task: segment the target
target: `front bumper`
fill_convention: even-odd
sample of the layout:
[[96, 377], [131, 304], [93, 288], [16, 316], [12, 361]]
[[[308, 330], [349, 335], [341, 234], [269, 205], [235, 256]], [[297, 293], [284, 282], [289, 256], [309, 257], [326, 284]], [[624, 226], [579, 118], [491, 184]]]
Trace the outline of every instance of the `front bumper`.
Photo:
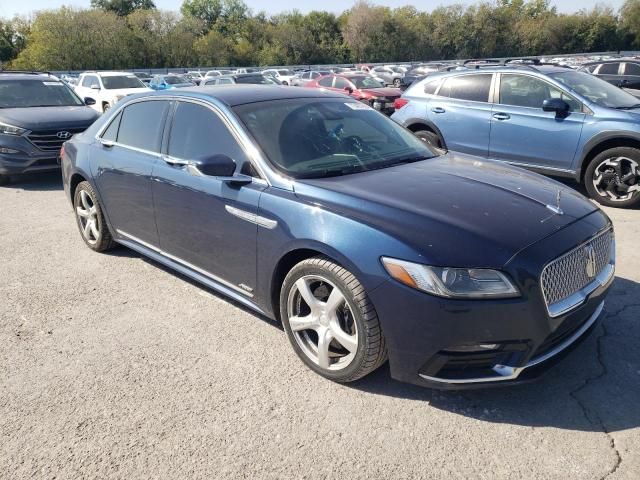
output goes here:
[[519, 253], [505, 268], [521, 289], [522, 297], [494, 300], [457, 300], [440, 298], [409, 288], [391, 279], [369, 293], [377, 312], [388, 344], [391, 375], [398, 380], [438, 389], [464, 389], [514, 384], [533, 380], [558, 361], [593, 330], [603, 310], [605, 297], [613, 279], [613, 275], [592, 289], [582, 304], [558, 316], [550, 316], [540, 288], [540, 273], [545, 265], [607, 226], [608, 219], [602, 214], [594, 215], [569, 226]]
[[59, 161], [57, 153], [45, 152], [40, 152], [35, 154], [20, 153], [18, 154], [0, 154], [0, 174], [5, 175], [15, 175], [34, 172], [56, 171], [60, 169]]

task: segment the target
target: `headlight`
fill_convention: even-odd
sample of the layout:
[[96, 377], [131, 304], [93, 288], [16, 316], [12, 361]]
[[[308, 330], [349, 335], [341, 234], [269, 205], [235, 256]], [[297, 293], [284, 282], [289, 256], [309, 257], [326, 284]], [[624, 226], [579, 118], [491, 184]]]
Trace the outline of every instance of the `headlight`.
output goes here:
[[22, 128], [6, 124], [0, 122], [0, 134], [14, 135], [18, 136], [23, 134], [27, 132], [27, 130]]
[[487, 269], [435, 267], [384, 257], [381, 260], [388, 273], [395, 279], [408, 286], [437, 296], [451, 298], [501, 298], [516, 297], [520, 295], [518, 290], [505, 274], [495, 270]]

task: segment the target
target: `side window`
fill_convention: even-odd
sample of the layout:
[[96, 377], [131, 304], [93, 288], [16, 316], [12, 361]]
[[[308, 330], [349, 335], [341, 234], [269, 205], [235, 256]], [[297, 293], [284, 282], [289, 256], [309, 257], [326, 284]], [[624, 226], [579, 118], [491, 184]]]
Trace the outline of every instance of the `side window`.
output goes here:
[[608, 63], [602, 64], [597, 72], [597, 74], [601, 75], [604, 74], [617, 75], [619, 70], [619, 67], [620, 63], [616, 62], [614, 63]]
[[219, 78], [218, 84], [231, 84], [233, 83], [231, 79], [229, 78], [221, 78], [220, 80]]
[[210, 109], [201, 105], [187, 102], [180, 102], [175, 112], [169, 138], [168, 153], [171, 157], [187, 160], [197, 160], [217, 154], [225, 154], [232, 158], [240, 165], [245, 163], [246, 157], [242, 149], [222, 119]]
[[347, 87], [350, 87], [350, 83], [346, 80], [343, 78], [339, 77], [335, 77], [335, 81], [334, 88], [343, 89]]
[[428, 83], [424, 86], [424, 93], [432, 95], [435, 94], [436, 91], [440, 83], [441, 83], [440, 80], [436, 80]]
[[492, 74], [478, 74], [476, 75], [463, 75], [452, 77], [445, 79], [444, 83], [439, 92], [439, 95], [456, 99], [481, 102], [488, 102], [490, 87], [491, 86]]
[[540, 79], [531, 76], [511, 74], [502, 74], [500, 84], [500, 95], [499, 104], [533, 108], [542, 108], [543, 101], [550, 98], [560, 98], [566, 101], [570, 106], [572, 111], [581, 110], [581, 104], [575, 99], [554, 86]]
[[333, 82], [333, 78], [335, 77], [324, 77], [319, 80], [318, 83], [321, 86], [327, 87], [331, 87]]
[[111, 122], [107, 128], [104, 131], [101, 137], [103, 139], [115, 142], [117, 138], [120, 122], [122, 117], [121, 111]]
[[164, 122], [163, 120], [169, 107], [169, 102], [165, 101], [143, 101], [126, 107], [123, 111], [117, 138], [118, 143], [132, 147], [154, 152], [159, 152]]
[[82, 82], [82, 86], [85, 87], [89, 88], [93, 85], [99, 85], [99, 82], [96, 76], [90, 75], [86, 75], [88, 76], [85, 76]]
[[626, 63], [625, 66], [624, 74], [627, 75], [640, 76], [640, 65], [633, 63]]

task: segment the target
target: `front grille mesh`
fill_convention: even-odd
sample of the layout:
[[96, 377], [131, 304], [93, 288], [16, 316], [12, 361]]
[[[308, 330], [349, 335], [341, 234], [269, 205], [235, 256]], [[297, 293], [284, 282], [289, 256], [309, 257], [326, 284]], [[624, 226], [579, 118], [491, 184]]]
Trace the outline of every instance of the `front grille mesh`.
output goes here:
[[542, 288], [547, 305], [552, 305], [569, 297], [582, 289], [592, 282], [595, 278], [587, 276], [587, 259], [586, 250], [589, 246], [593, 247], [595, 258], [595, 273], [596, 277], [609, 264], [612, 254], [614, 235], [612, 230], [607, 230], [585, 243], [547, 265], [542, 272], [541, 281]]
[[72, 137], [61, 139], [56, 135], [60, 132], [67, 132], [72, 135], [83, 132], [87, 127], [82, 128], [63, 128], [56, 130], [33, 131], [28, 135], [28, 139], [39, 149], [45, 151], [58, 151], [64, 142], [70, 139]]

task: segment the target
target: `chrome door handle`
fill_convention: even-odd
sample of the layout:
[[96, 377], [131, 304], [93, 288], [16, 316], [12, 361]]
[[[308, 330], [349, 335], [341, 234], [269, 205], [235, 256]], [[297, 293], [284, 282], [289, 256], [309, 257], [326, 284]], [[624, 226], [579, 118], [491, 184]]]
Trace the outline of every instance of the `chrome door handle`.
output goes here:
[[441, 113], [445, 113], [446, 110], [444, 108], [440, 107], [435, 107], [431, 109], [433, 113], [439, 114]]
[[497, 114], [493, 114], [493, 118], [494, 118], [501, 121], [510, 119], [510, 115], [505, 113], [495, 113]]

